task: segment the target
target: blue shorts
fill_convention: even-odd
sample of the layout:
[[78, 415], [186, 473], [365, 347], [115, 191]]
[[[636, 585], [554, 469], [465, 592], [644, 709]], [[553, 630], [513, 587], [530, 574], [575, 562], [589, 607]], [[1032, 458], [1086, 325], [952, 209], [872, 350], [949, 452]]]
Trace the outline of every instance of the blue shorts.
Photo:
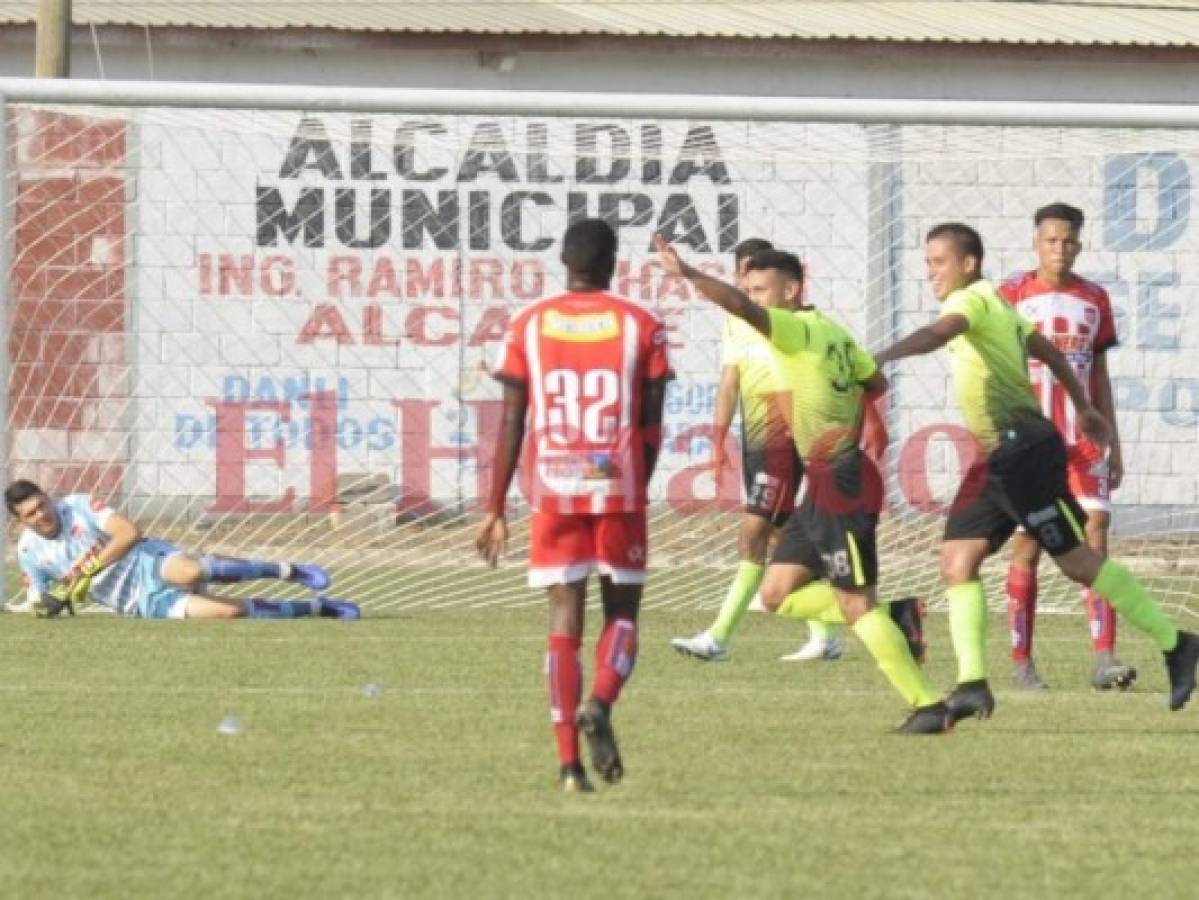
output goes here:
[[186, 610], [186, 599], [189, 592], [168, 584], [162, 577], [162, 567], [166, 559], [182, 551], [177, 545], [165, 540], [143, 539], [136, 548], [141, 551], [137, 571], [136, 615], [143, 618], [154, 619], [183, 618]]

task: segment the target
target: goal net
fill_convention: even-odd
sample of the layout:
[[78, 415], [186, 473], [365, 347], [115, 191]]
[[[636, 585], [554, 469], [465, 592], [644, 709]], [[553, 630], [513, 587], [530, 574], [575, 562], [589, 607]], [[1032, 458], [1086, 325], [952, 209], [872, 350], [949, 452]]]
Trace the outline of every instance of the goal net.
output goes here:
[[[403, 98], [356, 113], [352, 91], [336, 103], [238, 108], [22, 100], [18, 89], [6, 101], [0, 234], [7, 322], [4, 440], [7, 478], [31, 477], [53, 493], [91, 492], [127, 511], [148, 533], [206, 552], [318, 561], [338, 575], [338, 591], [374, 610], [540, 602], [523, 584], [527, 507], [513, 489], [514, 542], [500, 574], [487, 574], [472, 556], [473, 529], [488, 482], [501, 393], [486, 371], [509, 316], [524, 304], [564, 287], [557, 240], [570, 220], [599, 215], [618, 227], [621, 250], [614, 291], [654, 305], [668, 324], [677, 379], [668, 389], [664, 451], [652, 486], [650, 607], [715, 605], [734, 565], [741, 476], [735, 469], [716, 483], [709, 470], [722, 318], [684, 283], [663, 273], [648, 246], [659, 231], [711, 272], [729, 277], [736, 242], [762, 236], [802, 257], [809, 269], [808, 297], [874, 349], [931, 319], [937, 307], [924, 276], [923, 233], [936, 222], [959, 219], [978, 227], [987, 244], [986, 272], [995, 279], [1032, 266], [1032, 213], [1047, 202], [1068, 201], [1088, 214], [1078, 271], [1108, 288], [1122, 345], [1110, 354], [1127, 475], [1115, 496], [1114, 545], [1176, 609], [1195, 588], [1197, 502], [1199, 225], [1191, 224], [1191, 185], [1199, 158], [1199, 133], [1183, 130], [841, 122], [580, 114], [409, 112]], [[938, 597], [937, 548], [945, 510], [961, 475], [962, 428], [948, 392], [948, 356], [938, 354], [898, 365], [889, 397], [888, 505], [880, 532], [883, 594]], [[1078, 609], [1077, 591], [1055, 578], [1043, 587], [1044, 606]]]

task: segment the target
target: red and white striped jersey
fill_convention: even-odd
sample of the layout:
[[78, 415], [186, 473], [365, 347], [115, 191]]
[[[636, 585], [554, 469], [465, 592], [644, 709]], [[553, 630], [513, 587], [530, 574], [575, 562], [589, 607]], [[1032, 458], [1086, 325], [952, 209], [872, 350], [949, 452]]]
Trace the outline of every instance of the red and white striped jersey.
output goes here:
[[[1094, 362], [1096, 354], [1106, 351], [1118, 343], [1109, 296], [1101, 286], [1074, 275], [1062, 287], [1052, 287], [1038, 279], [1035, 270], [1012, 277], [999, 288], [999, 294], [1016, 307], [1071, 363], [1080, 381], [1093, 397]], [[1066, 392], [1042, 362], [1029, 359], [1030, 378], [1044, 414], [1054, 422], [1068, 446], [1086, 441], [1078, 429], [1075, 409]]]
[[568, 293], [542, 300], [520, 311], [510, 323], [495, 378], [528, 387], [530, 418], [524, 458], [526, 488], [532, 509], [562, 514], [598, 514], [639, 511], [645, 507], [644, 437], [639, 426], [644, 384], [673, 377], [668, 360], [668, 337], [660, 317], [648, 306], [599, 291]]

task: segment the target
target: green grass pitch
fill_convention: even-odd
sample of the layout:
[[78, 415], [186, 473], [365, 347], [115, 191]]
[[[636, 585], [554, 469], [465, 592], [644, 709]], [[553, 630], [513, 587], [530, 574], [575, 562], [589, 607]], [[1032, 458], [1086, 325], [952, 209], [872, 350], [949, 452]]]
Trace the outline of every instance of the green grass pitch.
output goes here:
[[[614, 717], [628, 770], [624, 784], [589, 797], [560, 796], [541, 676], [546, 611], [535, 607], [516, 610], [424, 611], [345, 623], [323, 621], [195, 623], [125, 621], [101, 615], [47, 623], [20, 616], [0, 617], [0, 736], [5, 764], [0, 790], [0, 897], [58, 898], [735, 897], [952, 898], [1194, 896], [1199, 788], [1199, 707], [1168, 713], [1160, 655], [1125, 627], [1120, 652], [1143, 673], [1132, 694], [1095, 694], [1085, 687], [1089, 649], [1081, 616], [1044, 616], [1038, 624], [1039, 661], [1054, 690], [1035, 696], [1008, 691], [1003, 622], [993, 619], [991, 645], [999, 708], [991, 722], [965, 722], [950, 736], [925, 739], [888, 735], [905, 713], [857, 644], [843, 662], [804, 666], [775, 661], [802, 637], [795, 624], [749, 615], [729, 664], [702, 664], [673, 655], [667, 640], [706, 625], [710, 610], [646, 613], [637, 671]], [[940, 688], [954, 680], [945, 619], [931, 616], [931, 677]], [[220, 736], [216, 725], [231, 712], [245, 725], [241, 735]]]

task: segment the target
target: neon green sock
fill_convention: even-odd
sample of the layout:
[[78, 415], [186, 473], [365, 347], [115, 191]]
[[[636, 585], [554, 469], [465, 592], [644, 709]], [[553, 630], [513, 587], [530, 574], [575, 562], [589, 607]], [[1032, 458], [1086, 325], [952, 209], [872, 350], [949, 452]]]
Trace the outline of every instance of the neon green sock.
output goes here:
[[958, 683], [983, 679], [987, 676], [986, 654], [987, 616], [986, 596], [981, 581], [971, 581], [966, 583], [951, 586], [946, 589], [946, 596], [949, 602], [949, 614], [952, 642], [958, 665]]
[[776, 615], [788, 618], [807, 620], [810, 627], [817, 622], [829, 625], [844, 625], [846, 621], [840, 609], [835, 591], [827, 581], [814, 581], [789, 594], [776, 611]]
[[708, 630], [712, 637], [721, 644], [727, 644], [761, 583], [764, 573], [764, 565], [742, 560], [738, 565], [737, 572], [723, 602], [715, 622]]
[[1178, 638], [1178, 628], [1165, 614], [1152, 596], [1127, 568], [1109, 558], [1103, 562], [1091, 586], [1094, 591], [1109, 602], [1133, 625], [1151, 636], [1163, 652], [1168, 652], [1176, 646]]
[[857, 620], [852, 629], [874, 658], [881, 672], [904, 699], [913, 707], [926, 706], [934, 703], [935, 699], [922, 671], [913, 658], [903, 635], [886, 611], [876, 607]]

